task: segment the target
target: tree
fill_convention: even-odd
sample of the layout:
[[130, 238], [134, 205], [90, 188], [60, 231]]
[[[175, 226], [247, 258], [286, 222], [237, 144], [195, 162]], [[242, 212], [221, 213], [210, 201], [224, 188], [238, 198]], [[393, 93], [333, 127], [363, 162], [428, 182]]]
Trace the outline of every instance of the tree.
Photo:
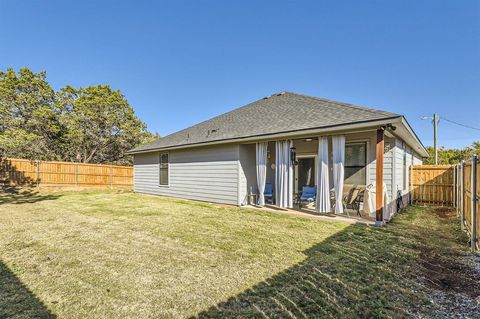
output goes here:
[[158, 137], [148, 132], [144, 123], [135, 116], [133, 109], [120, 91], [111, 89], [108, 85], [92, 86], [78, 89], [68, 86], [56, 93], [46, 80], [46, 72], [35, 73], [26, 68], [20, 69], [18, 74], [11, 68], [4, 72], [0, 71], [0, 156], [47, 160], [58, 160], [124, 164], [131, 163], [131, 158], [124, 155], [127, 150]]
[[0, 71], [0, 156], [17, 157], [31, 159], [58, 159], [56, 151], [56, 141], [60, 133], [60, 129], [55, 108], [55, 93], [46, 80], [46, 72], [35, 73], [25, 68], [20, 69], [18, 74], [11, 68], [4, 72]]
[[470, 151], [469, 155], [470, 157], [475, 154], [479, 156], [480, 156], [480, 141], [475, 141], [477, 142], [473, 142], [471, 148], [470, 146]]
[[63, 157], [69, 161], [124, 164], [131, 163], [131, 158], [125, 156], [125, 152], [134, 147], [151, 140], [153, 136], [146, 129], [146, 125], [135, 116], [134, 111], [120, 91], [111, 89], [108, 85], [99, 85], [78, 89], [68, 86], [60, 90], [57, 95], [57, 106], [60, 111], [59, 121], [63, 128], [62, 141], [61, 141]]
[[[459, 164], [462, 160], [466, 161], [470, 159], [474, 153], [475, 154], [480, 155], [480, 141], [476, 141], [470, 147], [466, 147], [461, 149], [449, 149], [443, 146], [438, 149], [438, 164]], [[424, 162], [424, 164], [434, 164], [434, 150], [432, 146], [428, 146], [427, 149], [429, 156]]]

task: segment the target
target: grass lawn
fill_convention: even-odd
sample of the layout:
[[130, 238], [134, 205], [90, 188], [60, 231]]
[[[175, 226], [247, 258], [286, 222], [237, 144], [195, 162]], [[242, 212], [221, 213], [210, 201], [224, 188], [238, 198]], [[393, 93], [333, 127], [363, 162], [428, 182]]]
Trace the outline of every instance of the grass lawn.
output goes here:
[[0, 318], [110, 318], [249, 317], [405, 317], [413, 314], [428, 315], [441, 311], [446, 306], [432, 299], [432, 294], [460, 296], [474, 300], [478, 286], [465, 287], [458, 283], [473, 277], [473, 270], [462, 268], [443, 276], [437, 267], [468, 267], [462, 260], [468, 257], [466, 237], [460, 230], [455, 216], [446, 211], [415, 207], [404, 210], [388, 225], [382, 228], [298, 218], [271, 213], [138, 194], [117, 192], [82, 191], [17, 195], [0, 194]]

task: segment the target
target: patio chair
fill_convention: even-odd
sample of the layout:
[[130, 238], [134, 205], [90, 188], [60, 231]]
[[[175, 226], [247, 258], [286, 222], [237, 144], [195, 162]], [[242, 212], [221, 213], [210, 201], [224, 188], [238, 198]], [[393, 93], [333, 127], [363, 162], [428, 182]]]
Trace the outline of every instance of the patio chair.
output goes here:
[[303, 187], [302, 192], [300, 196], [300, 199], [299, 204], [301, 208], [303, 203], [312, 203], [316, 201], [316, 197], [317, 189], [316, 187], [304, 186]]
[[360, 211], [360, 205], [363, 201], [364, 192], [365, 188], [360, 187], [356, 185], [354, 185], [350, 190], [349, 192], [344, 198], [343, 204], [344, 208], [348, 216], [348, 210], [349, 208], [355, 210], [358, 216], [361, 216]]
[[355, 200], [355, 201], [354, 205], [358, 216], [361, 217], [362, 217], [360, 211], [361, 206], [364, 202], [365, 191], [365, 187], [364, 187], [362, 188], [361, 188]]
[[266, 183], [265, 186], [264, 195], [265, 199], [265, 203], [273, 204], [273, 187], [272, 183]]

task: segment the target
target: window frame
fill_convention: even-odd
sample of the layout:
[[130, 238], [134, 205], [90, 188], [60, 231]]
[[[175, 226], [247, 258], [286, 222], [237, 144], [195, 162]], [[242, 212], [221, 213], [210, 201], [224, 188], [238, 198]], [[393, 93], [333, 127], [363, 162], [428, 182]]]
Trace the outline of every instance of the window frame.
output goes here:
[[[158, 170], [159, 174], [158, 181], [158, 185], [161, 187], [169, 187], [170, 185], [170, 157], [169, 152], [159, 152], [158, 157]], [[167, 156], [166, 171], [167, 169], [167, 182], [166, 184], [162, 184], [161, 182], [162, 174], [162, 164], [166, 164], [164, 163], [162, 163], [162, 156], [165, 155]]]
[[[354, 140], [346, 141], [345, 146], [345, 150], [347, 146], [354, 144], [363, 144], [365, 147], [365, 162], [364, 166], [357, 165], [351, 166], [350, 165], [346, 165], [346, 149], [345, 152], [345, 156], [344, 171], [347, 167], [350, 168], [364, 168], [365, 170], [365, 177], [362, 185], [367, 185], [369, 178], [368, 168], [369, 166], [369, 143], [367, 140], [361, 139], [363, 140]], [[344, 182], [348, 179], [344, 177]]]

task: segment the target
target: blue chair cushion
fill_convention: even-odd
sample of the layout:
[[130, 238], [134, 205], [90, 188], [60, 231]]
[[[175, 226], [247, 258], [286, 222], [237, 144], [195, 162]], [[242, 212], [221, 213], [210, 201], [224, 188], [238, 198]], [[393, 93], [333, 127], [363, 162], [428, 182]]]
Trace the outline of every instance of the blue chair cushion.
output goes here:
[[316, 187], [312, 187], [304, 186], [302, 192], [300, 199], [303, 201], [315, 201], [316, 195]]
[[264, 193], [265, 196], [273, 196], [273, 188], [271, 183], [266, 183]]

